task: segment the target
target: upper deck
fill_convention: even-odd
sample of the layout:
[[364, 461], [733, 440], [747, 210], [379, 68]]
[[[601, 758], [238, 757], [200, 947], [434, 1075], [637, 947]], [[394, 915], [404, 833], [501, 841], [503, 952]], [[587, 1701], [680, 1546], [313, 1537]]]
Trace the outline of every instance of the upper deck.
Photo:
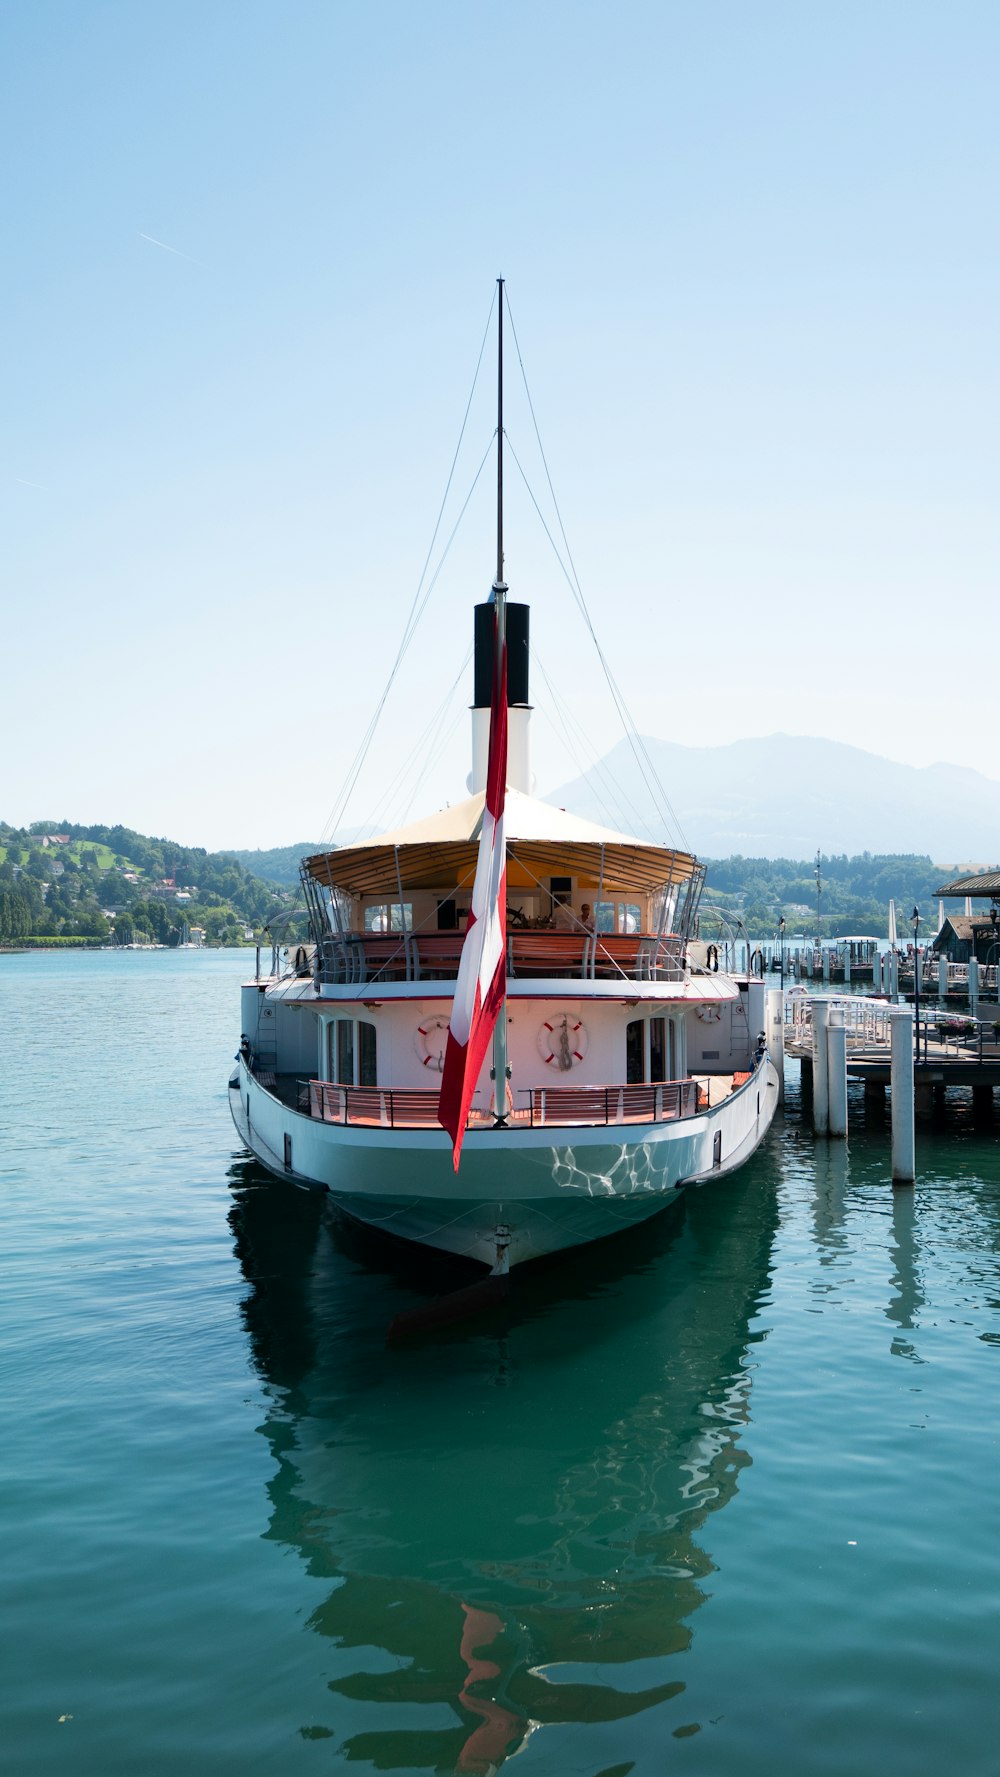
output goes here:
[[[648, 933], [578, 933], [544, 930], [513, 930], [507, 938], [507, 976], [512, 980], [643, 981], [681, 981], [684, 977], [684, 946], [679, 936]], [[465, 935], [457, 930], [383, 934], [355, 931], [325, 937], [320, 948], [319, 981], [324, 985], [370, 985], [378, 987], [408, 982], [448, 981], [456, 979]]]

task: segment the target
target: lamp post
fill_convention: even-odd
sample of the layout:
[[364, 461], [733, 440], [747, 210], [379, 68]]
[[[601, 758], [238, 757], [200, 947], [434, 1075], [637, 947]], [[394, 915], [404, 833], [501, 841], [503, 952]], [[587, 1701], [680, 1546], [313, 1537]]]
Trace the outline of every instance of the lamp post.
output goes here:
[[783, 916], [778, 919], [780, 985], [783, 996], [784, 988], [785, 959], [784, 954], [784, 939], [786, 923]]
[[918, 937], [920, 921], [919, 908], [915, 904], [911, 916], [911, 921], [914, 935], [913, 956], [914, 963], [915, 1051], [915, 1059], [919, 1062], [920, 1054], [920, 971], [918, 951]]

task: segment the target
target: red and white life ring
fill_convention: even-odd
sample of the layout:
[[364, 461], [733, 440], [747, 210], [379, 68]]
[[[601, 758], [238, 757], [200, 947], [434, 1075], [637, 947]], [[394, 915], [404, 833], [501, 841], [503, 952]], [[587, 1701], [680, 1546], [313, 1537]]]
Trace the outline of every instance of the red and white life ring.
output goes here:
[[423, 1019], [418, 1026], [414, 1035], [414, 1046], [424, 1068], [429, 1072], [442, 1073], [449, 1029], [449, 1019], [438, 1015]]
[[545, 1064], [556, 1071], [567, 1072], [580, 1064], [586, 1055], [589, 1040], [586, 1027], [582, 1021], [567, 1014], [544, 1021], [538, 1032], [538, 1050]]
[[720, 1005], [716, 1003], [703, 1003], [697, 1007], [697, 1016], [703, 1023], [717, 1023], [721, 1021], [722, 1014]]

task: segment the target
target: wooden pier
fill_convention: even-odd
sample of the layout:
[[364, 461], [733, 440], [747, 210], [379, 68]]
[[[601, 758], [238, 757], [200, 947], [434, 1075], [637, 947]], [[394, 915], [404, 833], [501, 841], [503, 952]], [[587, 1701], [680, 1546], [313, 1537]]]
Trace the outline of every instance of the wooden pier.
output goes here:
[[[920, 1112], [942, 1107], [948, 1087], [971, 1089], [976, 1110], [992, 1111], [994, 1093], [1000, 1086], [1000, 1023], [957, 1018], [933, 1014], [920, 1017], [918, 1039], [914, 1041], [913, 1072], [916, 1106]], [[882, 1101], [891, 1078], [891, 1008], [879, 1002], [839, 995], [834, 1003], [842, 1009], [847, 1030], [846, 1075], [864, 1081], [866, 1102], [874, 1105]], [[785, 1055], [800, 1061], [805, 1089], [812, 1084], [813, 1030], [808, 1000], [796, 1001], [785, 1027]]]

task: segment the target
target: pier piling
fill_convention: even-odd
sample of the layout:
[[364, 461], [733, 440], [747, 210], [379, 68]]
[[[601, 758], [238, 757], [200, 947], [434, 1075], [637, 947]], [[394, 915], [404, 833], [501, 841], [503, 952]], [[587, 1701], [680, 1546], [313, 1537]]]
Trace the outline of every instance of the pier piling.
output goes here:
[[836, 1006], [830, 1009], [827, 1027], [828, 1098], [828, 1133], [831, 1138], [847, 1138], [848, 1129], [847, 1086], [847, 1033], [843, 1009]]
[[830, 1008], [828, 1001], [818, 999], [813, 1006], [813, 1125], [815, 1134], [829, 1134], [829, 1074], [828, 1051], [828, 1020]]
[[893, 1184], [912, 1184], [915, 1180], [915, 1121], [913, 1012], [908, 1006], [894, 1009], [890, 1022], [891, 1068], [891, 1148]]

